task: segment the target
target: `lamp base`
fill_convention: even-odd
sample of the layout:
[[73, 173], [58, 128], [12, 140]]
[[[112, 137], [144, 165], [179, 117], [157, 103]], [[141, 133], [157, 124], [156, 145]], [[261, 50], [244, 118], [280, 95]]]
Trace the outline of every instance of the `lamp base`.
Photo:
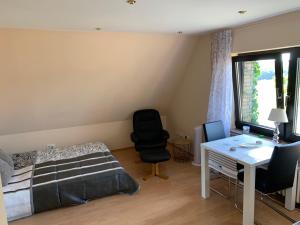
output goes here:
[[279, 143], [279, 136], [280, 132], [279, 131], [279, 127], [280, 123], [276, 122], [274, 122], [275, 126], [273, 134], [273, 138], [272, 141], [277, 144]]

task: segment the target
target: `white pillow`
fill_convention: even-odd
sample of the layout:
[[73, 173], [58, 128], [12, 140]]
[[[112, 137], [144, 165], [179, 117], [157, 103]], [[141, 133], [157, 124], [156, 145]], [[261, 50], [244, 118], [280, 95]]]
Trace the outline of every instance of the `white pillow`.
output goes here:
[[0, 160], [0, 172], [2, 184], [2, 186], [6, 186], [8, 183], [10, 179], [13, 174], [13, 167], [12, 167], [5, 161], [1, 159]]
[[6, 153], [1, 149], [0, 150], [0, 159], [1, 159], [6, 162], [12, 167], [14, 168], [14, 164], [12, 158]]

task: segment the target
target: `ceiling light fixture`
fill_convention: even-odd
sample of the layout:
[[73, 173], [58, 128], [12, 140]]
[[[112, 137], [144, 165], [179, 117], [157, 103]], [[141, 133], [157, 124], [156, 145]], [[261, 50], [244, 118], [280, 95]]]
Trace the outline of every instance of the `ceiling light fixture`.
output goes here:
[[136, 2], [136, 0], [127, 0], [127, 3], [131, 5], [134, 5]]
[[239, 11], [238, 12], [238, 13], [244, 15], [242, 14], [246, 14], [247, 10], [241, 10]]

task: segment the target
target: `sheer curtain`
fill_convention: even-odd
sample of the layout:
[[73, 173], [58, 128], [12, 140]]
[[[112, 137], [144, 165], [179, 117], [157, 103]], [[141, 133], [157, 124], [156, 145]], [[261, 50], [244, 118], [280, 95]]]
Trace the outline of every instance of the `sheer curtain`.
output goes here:
[[231, 59], [232, 43], [232, 32], [230, 29], [226, 29], [219, 32], [214, 33], [212, 39], [211, 53], [212, 67], [212, 76], [210, 93], [207, 118], [208, 122], [219, 120], [222, 120], [224, 125], [226, 135], [229, 136], [230, 132], [231, 119], [232, 107], [233, 96], [232, 77], [232, 63]]
[[[219, 120], [223, 120], [226, 135], [229, 136], [230, 132], [231, 119], [232, 107], [233, 96], [232, 77], [232, 64], [231, 60], [232, 40], [232, 34], [231, 30], [224, 30], [213, 34], [212, 40], [211, 52], [212, 70], [212, 76], [208, 110], [207, 119], [208, 122]], [[200, 144], [202, 141], [202, 126], [197, 126], [199, 127], [195, 127], [194, 148], [194, 158], [193, 165], [200, 165], [201, 161], [200, 150]]]

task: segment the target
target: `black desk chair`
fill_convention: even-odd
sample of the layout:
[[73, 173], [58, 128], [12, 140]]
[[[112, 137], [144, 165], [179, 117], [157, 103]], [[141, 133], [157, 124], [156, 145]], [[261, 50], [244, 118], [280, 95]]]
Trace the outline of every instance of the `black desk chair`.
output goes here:
[[154, 109], [146, 109], [142, 110], [139, 110], [134, 113], [133, 118], [133, 131], [131, 135], [131, 138], [135, 145], [135, 149], [139, 152], [149, 149], [160, 148], [166, 148], [167, 142], [169, 138], [169, 133], [165, 130], [163, 128], [159, 112]]
[[224, 130], [224, 126], [222, 122], [223, 121], [213, 121], [215, 122], [204, 123], [203, 126], [204, 134], [206, 143], [207, 142], [214, 141], [220, 139], [226, 138], [225, 132]]
[[[214, 141], [220, 139], [226, 138], [225, 132], [224, 130], [224, 126], [222, 122], [223, 121], [213, 121], [215, 122], [211, 122], [203, 124], [204, 135], [206, 143], [207, 142]], [[210, 189], [224, 197], [228, 198], [229, 196], [226, 195], [213, 188]], [[241, 171], [244, 168], [242, 164], [237, 163], [236, 166], [237, 171]], [[229, 176], [228, 178], [228, 182], [229, 192], [230, 192], [231, 181]], [[237, 187], [238, 183], [238, 181], [236, 178], [235, 187]]]
[[169, 133], [165, 130], [163, 128], [159, 112], [154, 109], [145, 109], [136, 111], [133, 116], [133, 132], [131, 135], [131, 140], [134, 142], [136, 151], [138, 151], [140, 155], [141, 160], [147, 163], [152, 163], [152, 174], [147, 176], [143, 178], [145, 180], [152, 176], [157, 176], [161, 178], [167, 179], [169, 177], [159, 174], [159, 163], [169, 160], [171, 158], [170, 154], [166, 148], [169, 137]]
[[[297, 164], [300, 154], [300, 142], [295, 142], [297, 143], [283, 145], [274, 147], [274, 150], [267, 169], [259, 168], [256, 169], [256, 174], [255, 187], [262, 195], [266, 195], [292, 187], [294, 182], [295, 173]], [[294, 223], [297, 222], [285, 214], [264, 201], [262, 202], [267, 205], [280, 214]], [[243, 182], [244, 178], [244, 171], [238, 173], [238, 179]]]
[[[224, 130], [224, 126], [222, 122], [223, 121], [213, 121], [215, 122], [211, 122], [203, 124], [203, 128], [205, 140], [205, 142], [208, 142], [217, 140], [221, 139], [226, 138], [225, 132]], [[228, 198], [229, 196], [229, 194], [228, 195], [224, 194], [216, 189], [212, 187], [210, 187], [210, 189], [223, 197]], [[228, 185], [229, 191], [230, 193], [230, 185], [231, 181], [229, 176], [228, 179]]]

